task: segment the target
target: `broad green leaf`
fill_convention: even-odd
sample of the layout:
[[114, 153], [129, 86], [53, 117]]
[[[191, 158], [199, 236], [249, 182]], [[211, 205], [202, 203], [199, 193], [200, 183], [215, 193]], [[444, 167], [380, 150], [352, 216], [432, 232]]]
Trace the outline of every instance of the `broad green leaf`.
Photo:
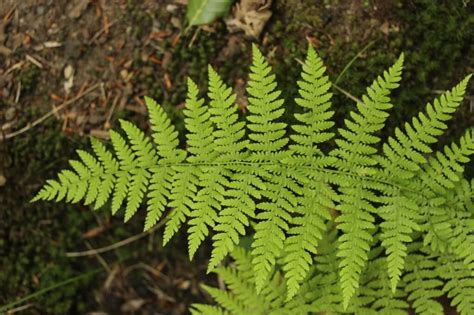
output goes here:
[[189, 23], [189, 26], [206, 24], [212, 22], [218, 18], [226, 15], [234, 0], [189, 0], [187, 11], [187, 19]]

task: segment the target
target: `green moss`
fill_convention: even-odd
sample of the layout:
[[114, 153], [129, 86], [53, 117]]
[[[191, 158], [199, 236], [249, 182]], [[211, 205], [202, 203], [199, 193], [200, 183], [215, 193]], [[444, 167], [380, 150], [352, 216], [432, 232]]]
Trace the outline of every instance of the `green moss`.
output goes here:
[[[2, 242], [0, 249], [0, 304], [10, 303], [17, 299], [77, 275], [79, 270], [88, 268], [84, 263], [81, 268], [73, 261], [65, 257], [64, 252], [68, 249], [78, 248], [82, 244], [81, 230], [92, 224], [93, 216], [89, 211], [78, 211], [78, 207], [28, 203], [38, 187], [33, 183], [38, 183], [51, 175], [66, 163], [65, 157], [73, 155], [72, 148], [78, 147], [83, 140], [74, 139], [74, 144], [57, 130], [56, 123], [51, 123], [35, 133], [29, 133], [14, 139], [3, 147], [9, 155], [5, 166], [6, 185], [0, 188], [0, 212], [3, 218], [0, 222], [0, 238]], [[52, 314], [64, 314], [83, 310], [85, 301], [84, 293], [88, 284], [87, 281], [75, 283], [40, 297], [34, 301], [42, 311]]]
[[29, 94], [33, 92], [37, 85], [41, 70], [36, 66], [31, 64], [30, 63], [27, 67], [23, 68], [20, 72], [17, 80], [21, 83], [21, 89], [22, 93], [24, 96]]

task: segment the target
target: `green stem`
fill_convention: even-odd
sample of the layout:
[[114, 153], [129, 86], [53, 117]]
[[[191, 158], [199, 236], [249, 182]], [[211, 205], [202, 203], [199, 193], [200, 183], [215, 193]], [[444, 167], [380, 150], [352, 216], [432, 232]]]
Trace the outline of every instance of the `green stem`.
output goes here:
[[84, 273], [72, 278], [67, 279], [63, 281], [42, 289], [33, 293], [18, 299], [15, 301], [0, 307], [0, 313], [6, 312], [8, 310], [18, 305], [27, 301], [38, 297], [48, 292], [59, 288], [67, 285], [81, 280], [88, 277], [96, 274], [102, 270], [102, 268], [98, 268], [86, 273]]
[[360, 56], [373, 45], [376, 41], [372, 41], [368, 44], [352, 58], [349, 62], [338, 76], [334, 82], [335, 85], [337, 85], [339, 81], [345, 73]]

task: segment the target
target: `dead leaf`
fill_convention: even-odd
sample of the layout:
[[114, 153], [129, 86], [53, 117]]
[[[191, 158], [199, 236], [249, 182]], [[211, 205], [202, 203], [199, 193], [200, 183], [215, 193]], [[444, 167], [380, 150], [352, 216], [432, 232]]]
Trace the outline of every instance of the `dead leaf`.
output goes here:
[[97, 226], [83, 233], [82, 236], [84, 239], [88, 239], [93, 238], [103, 233], [106, 229], [106, 227], [104, 226]]
[[181, 290], [186, 290], [190, 288], [191, 284], [192, 283], [188, 280], [182, 280], [184, 281], [180, 281], [177, 285], [177, 288]]
[[6, 183], [6, 177], [4, 175], [0, 174], [0, 187], [4, 186]]
[[126, 70], [127, 69], [122, 69], [120, 72], [120, 76], [121, 76], [124, 82], [128, 82], [132, 77], [133, 75], [133, 73]]
[[166, 71], [163, 78], [164, 80], [165, 87], [168, 91], [169, 90], [172, 88], [172, 83], [169, 75]]
[[162, 68], [163, 70], [167, 70], [172, 61], [172, 56], [171, 52], [167, 51], [166, 51], [163, 56], [161, 63]]
[[63, 101], [63, 98], [53, 93], [50, 93], [51, 100], [52, 99], [56, 101]]
[[61, 47], [62, 45], [62, 43], [54, 41], [46, 41], [48, 42], [44, 42], [43, 45], [46, 48], [54, 48]]
[[380, 27], [380, 30], [383, 34], [388, 35], [390, 31], [390, 26], [388, 22], [384, 22]]
[[123, 304], [122, 303], [121, 310], [123, 312], [135, 312], [139, 310], [146, 302], [144, 299], [138, 298], [136, 299], [132, 299]]
[[272, 14], [270, 8], [272, 1], [270, 0], [242, 0], [235, 5], [231, 18], [226, 20], [226, 24], [228, 29], [231, 33], [241, 31], [241, 30], [245, 32], [246, 36], [255, 38], [259, 37], [265, 26]]
[[68, 14], [69, 18], [73, 18], [76, 19], [80, 17], [87, 7], [90, 2], [90, 0], [79, 0], [74, 2], [76, 2], [76, 4], [73, 8]]
[[0, 46], [0, 54], [5, 55], [3, 56], [7, 56], [11, 54], [12, 52], [13, 51], [9, 48], [5, 46], [1, 45]]
[[[104, 140], [108, 140], [110, 139], [110, 135], [108, 131], [99, 129], [93, 129], [91, 130], [90, 131], [90, 135], [96, 138], [99, 138]], [[105, 128], [109, 129], [111, 128], [110, 123], [106, 122]], [[108, 124], [109, 126], [106, 125]]]
[[64, 89], [67, 96], [70, 92], [74, 84], [74, 69], [71, 65], [67, 65], [64, 70], [64, 76], [65, 80], [64, 85]]

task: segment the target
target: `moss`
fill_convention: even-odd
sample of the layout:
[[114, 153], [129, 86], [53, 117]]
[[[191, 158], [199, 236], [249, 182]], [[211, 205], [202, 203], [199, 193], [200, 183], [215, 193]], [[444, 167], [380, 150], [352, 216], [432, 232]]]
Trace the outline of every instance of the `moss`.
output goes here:
[[[65, 250], [81, 246], [81, 229], [92, 224], [93, 215], [89, 212], [78, 211], [77, 207], [60, 205], [30, 204], [26, 201], [31, 198], [38, 187], [32, 184], [52, 175], [61, 166], [65, 164], [65, 157], [73, 155], [72, 148], [80, 146], [77, 138], [72, 146], [71, 140], [61, 135], [53, 124], [49, 124], [40, 132], [27, 134], [8, 143], [8, 156], [5, 172], [7, 184], [0, 189], [0, 212], [3, 218], [0, 222], [0, 238], [2, 242], [0, 249], [0, 284], [0, 304], [5, 304], [32, 293], [77, 275], [78, 269], [88, 269], [84, 264], [79, 268], [75, 262], [63, 256]], [[84, 292], [88, 281], [81, 283], [75, 283], [40, 297], [34, 301], [42, 311], [52, 314], [65, 314], [73, 311], [80, 312], [85, 304]]]
[[22, 95], [27, 95], [33, 92], [36, 88], [41, 71], [40, 70], [37, 66], [30, 64], [27, 67], [23, 68], [19, 74], [17, 81], [18, 80], [21, 84]]

